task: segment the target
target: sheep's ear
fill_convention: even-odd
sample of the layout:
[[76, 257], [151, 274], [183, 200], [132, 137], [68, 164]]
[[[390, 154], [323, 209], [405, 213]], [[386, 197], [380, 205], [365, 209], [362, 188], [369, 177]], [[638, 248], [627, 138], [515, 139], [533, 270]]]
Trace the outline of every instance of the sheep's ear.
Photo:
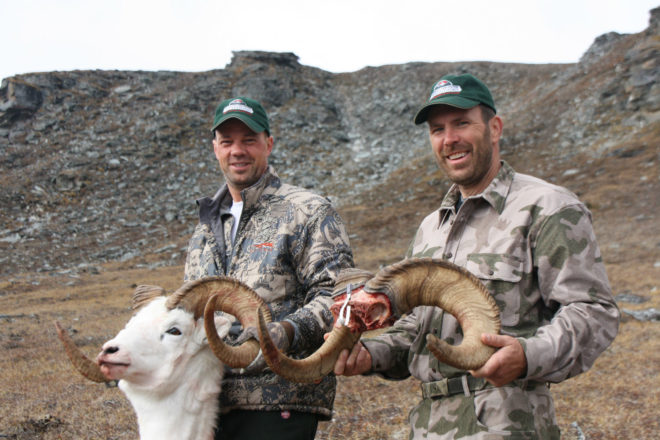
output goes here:
[[220, 315], [216, 315], [214, 319], [218, 335], [220, 338], [224, 338], [228, 333], [230, 329], [231, 325], [231, 321], [225, 316]]
[[138, 285], [133, 294], [132, 301], [132, 309], [136, 311], [157, 297], [165, 295], [165, 291], [162, 287], [149, 285]]
[[[220, 315], [216, 315], [214, 320], [217, 331], [218, 336], [222, 339], [227, 335], [229, 331], [231, 326], [231, 322], [226, 316]], [[208, 343], [208, 340], [205, 327], [203, 318], [199, 318], [196, 323], [194, 333], [195, 331], [195, 339], [200, 343]]]

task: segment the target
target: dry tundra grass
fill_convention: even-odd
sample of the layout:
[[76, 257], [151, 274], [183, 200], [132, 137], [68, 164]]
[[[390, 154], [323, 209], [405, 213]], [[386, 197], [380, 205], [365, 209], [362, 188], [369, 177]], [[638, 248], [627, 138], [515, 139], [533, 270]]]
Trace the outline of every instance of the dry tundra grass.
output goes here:
[[[72, 278], [66, 275], [19, 278], [1, 284], [0, 311], [2, 355], [0, 361], [0, 438], [25, 439], [41, 438], [46, 439], [127, 439], [136, 437], [136, 422], [130, 405], [119, 390], [88, 382], [72, 370], [56, 338], [53, 321], [57, 319], [73, 332], [76, 341], [88, 355], [94, 356], [102, 343], [121, 328], [130, 315], [129, 302], [135, 283], [158, 284], [171, 291], [179, 286], [182, 266], [148, 270], [124, 269], [118, 264], [109, 264], [98, 275], [86, 274]], [[592, 370], [578, 377], [552, 387], [564, 438], [577, 438], [576, 424], [588, 439], [651, 439], [658, 435], [660, 424], [657, 410], [660, 396], [660, 325], [656, 322], [640, 322], [627, 318], [622, 322], [620, 333], [612, 347], [601, 356]], [[340, 378], [334, 420], [320, 424], [318, 439], [407, 439], [406, 414], [419, 398], [418, 383], [413, 379], [391, 382], [372, 377]], [[629, 277], [624, 286], [638, 292], [656, 281], [650, 277], [659, 270], [651, 265], [634, 271], [615, 265], [608, 268], [615, 288], [619, 277]], [[651, 298], [643, 307], [660, 307], [658, 291], [646, 292]]]

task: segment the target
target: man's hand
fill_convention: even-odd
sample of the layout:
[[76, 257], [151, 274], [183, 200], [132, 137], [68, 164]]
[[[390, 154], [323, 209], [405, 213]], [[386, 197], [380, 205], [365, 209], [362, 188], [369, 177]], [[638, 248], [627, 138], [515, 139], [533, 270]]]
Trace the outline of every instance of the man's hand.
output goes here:
[[526, 357], [522, 346], [518, 340], [510, 336], [489, 334], [485, 333], [481, 335], [481, 341], [485, 344], [498, 349], [480, 369], [469, 372], [472, 376], [483, 378], [493, 385], [499, 387], [507, 384], [521, 377], [526, 374], [527, 364]]
[[[337, 375], [351, 376], [365, 373], [371, 370], [372, 364], [371, 356], [368, 350], [358, 341], [351, 350], [345, 349], [341, 352], [335, 364], [334, 373]], [[326, 333], [323, 338], [327, 339], [330, 333]]]
[[[294, 331], [292, 326], [289, 322], [283, 321], [281, 322], [271, 322], [267, 324], [268, 331], [274, 343], [279, 350], [285, 353], [289, 350]], [[267, 365], [262, 353], [261, 349], [255, 359], [245, 368], [234, 370], [242, 374], [259, 374], [265, 369]], [[256, 327], [248, 327], [243, 332], [236, 340], [236, 346], [241, 344], [249, 339], [254, 339], [259, 341], [258, 332]]]

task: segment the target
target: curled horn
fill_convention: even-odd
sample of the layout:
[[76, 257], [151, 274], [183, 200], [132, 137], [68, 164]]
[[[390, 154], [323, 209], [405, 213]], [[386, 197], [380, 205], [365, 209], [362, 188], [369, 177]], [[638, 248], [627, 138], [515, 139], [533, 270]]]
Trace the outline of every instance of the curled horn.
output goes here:
[[138, 285], [135, 290], [132, 297], [132, 309], [136, 311], [157, 297], [165, 295], [165, 291], [162, 287], [150, 285]]
[[262, 352], [267, 363], [272, 370], [289, 381], [306, 383], [317, 382], [332, 371], [339, 355], [343, 349], [351, 349], [360, 338], [360, 333], [352, 333], [347, 326], [334, 327], [325, 343], [319, 349], [310, 356], [304, 359], [291, 359], [280, 352], [273, 342], [267, 329], [267, 324], [264, 318], [264, 308], [260, 307], [258, 312], [259, 320], [259, 334]]
[[230, 346], [223, 342], [217, 333], [214, 318], [215, 311], [220, 310], [233, 315], [240, 321], [244, 329], [251, 326], [256, 328], [257, 322], [257, 309], [262, 306], [265, 308], [264, 319], [267, 323], [271, 321], [271, 314], [264, 302], [254, 290], [237, 280], [231, 278], [219, 277], [210, 282], [204, 284], [205, 293], [209, 295], [204, 307], [204, 323], [209, 345], [214, 354], [226, 365], [233, 368], [243, 368], [249, 365], [255, 358], [259, 351], [259, 343], [253, 339], [249, 339], [239, 346]]
[[[339, 290], [348, 283], [365, 282], [364, 291], [370, 293], [384, 293], [388, 296], [394, 313], [398, 316], [409, 312], [415, 307], [424, 305], [439, 307], [456, 317], [464, 333], [462, 344], [452, 346], [432, 335], [427, 335], [427, 347], [440, 361], [460, 369], [470, 370], [480, 368], [496, 350], [480, 342], [481, 333], [499, 333], [501, 326], [497, 304], [480, 281], [465, 269], [445, 261], [426, 258], [405, 260], [383, 268], [373, 277], [367, 272], [354, 270], [343, 280], [337, 279]], [[359, 340], [360, 334], [351, 333], [346, 326], [335, 327], [326, 341], [316, 353], [303, 360], [289, 359], [276, 349], [268, 333], [265, 322], [259, 321], [261, 348], [267, 363], [273, 371], [289, 380], [299, 382], [316, 382], [331, 371], [341, 351], [346, 348], [350, 349]]]
[[231, 288], [239, 282], [229, 277], [219, 276], [214, 277], [207, 277], [187, 282], [174, 292], [168, 296], [165, 304], [166, 308], [170, 310], [178, 307], [193, 313], [194, 319], [198, 319], [204, 316], [204, 309], [210, 297], [219, 292], [223, 292]]
[[[186, 283], [174, 293], [167, 297], [166, 306], [169, 310], [178, 307], [190, 311], [197, 320], [204, 315], [207, 302], [213, 297], [212, 307], [209, 307], [207, 312], [210, 319], [205, 320], [205, 327], [210, 345], [212, 340], [216, 341], [221, 346], [225, 346], [217, 334], [213, 314], [216, 309], [223, 310], [236, 316], [244, 326], [256, 326], [256, 310], [263, 302], [254, 291], [237, 281], [227, 277], [210, 277]], [[57, 333], [73, 366], [85, 377], [95, 382], [111, 382], [102, 374], [98, 364], [85, 356], [58, 322], [55, 322]], [[243, 367], [248, 365], [258, 352], [259, 348], [257, 342], [252, 339], [239, 347], [226, 347], [227, 351], [211, 346], [215, 354], [227, 365]], [[137, 287], [133, 295], [133, 310], [138, 309], [155, 298], [164, 294], [164, 289], [156, 286], [143, 285]], [[269, 312], [264, 319], [270, 320]], [[222, 354], [224, 358], [217, 354]]]
[[[344, 349], [351, 349], [360, 338], [361, 333], [354, 333], [345, 325], [335, 326], [328, 337], [319, 349], [307, 358], [301, 359], [292, 359], [280, 352], [273, 342], [267, 328], [267, 322], [264, 318], [267, 311], [267, 307], [260, 307], [258, 311], [259, 317], [258, 328], [261, 350], [266, 362], [273, 372], [292, 382], [307, 383], [314, 383], [318, 382], [332, 371], [339, 355]], [[350, 268], [341, 272], [336, 282], [335, 292], [345, 289], [347, 284], [361, 285], [374, 275], [370, 273], [359, 269]]]
[[442, 362], [463, 370], [472, 370], [480, 368], [494, 352], [495, 348], [483, 344], [480, 339], [482, 333], [498, 334], [501, 327], [498, 307], [495, 301], [480, 281], [467, 270], [445, 261], [427, 258], [405, 260], [384, 268], [373, 278], [367, 282], [364, 288], [365, 292], [382, 292], [387, 294], [397, 315], [407, 313], [415, 307], [423, 305], [439, 307], [453, 315], [461, 326], [464, 336], [461, 344], [453, 346], [431, 334], [427, 334], [427, 348]]
[[100, 383], [106, 383], [110, 382], [102, 373], [97, 363], [86, 357], [73, 341], [66, 331], [61, 326], [56, 320], [55, 325], [58, 336], [64, 347], [66, 353], [74, 367], [77, 371], [89, 380]]

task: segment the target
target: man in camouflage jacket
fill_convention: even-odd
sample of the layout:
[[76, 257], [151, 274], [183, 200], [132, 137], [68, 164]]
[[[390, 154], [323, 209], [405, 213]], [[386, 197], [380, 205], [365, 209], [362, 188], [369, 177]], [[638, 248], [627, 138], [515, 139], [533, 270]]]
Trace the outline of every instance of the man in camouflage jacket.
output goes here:
[[[199, 222], [190, 241], [185, 269], [185, 281], [208, 276], [223, 275], [238, 279], [256, 291], [270, 306], [274, 322], [268, 326], [279, 346], [293, 356], [306, 356], [314, 352], [323, 341], [323, 334], [331, 328], [330, 297], [336, 275], [343, 268], [352, 267], [353, 261], [348, 238], [342, 221], [328, 200], [303, 189], [282, 183], [273, 168], [266, 164], [273, 145], [266, 113], [259, 102], [246, 98], [224, 100], [218, 107], [213, 125], [214, 149], [226, 182], [213, 197], [199, 199]], [[244, 371], [228, 371], [223, 381], [220, 402], [221, 413], [216, 438], [296, 438], [314, 438], [318, 420], [327, 420], [331, 417], [336, 385], [335, 377], [327, 377], [317, 384], [301, 384], [289, 382], [266, 369], [261, 355]], [[257, 334], [252, 327], [242, 337]], [[240, 324], [236, 323], [232, 333], [240, 333]], [[237, 215], [232, 214], [238, 205], [239, 211]]]
[[613, 298], [587, 208], [569, 191], [536, 178], [516, 172], [498, 156], [502, 126], [488, 88], [472, 75], [445, 76], [434, 85], [430, 98], [414, 119], [417, 124], [428, 122], [431, 144], [439, 165], [454, 183], [444, 198], [439, 209], [423, 219], [408, 252], [407, 257], [431, 257], [450, 261], [465, 268], [482, 280], [496, 301], [501, 312], [502, 328], [500, 335], [482, 335], [482, 342], [499, 350], [477, 371], [462, 371], [439, 362], [426, 347], [426, 335], [430, 333], [456, 345], [462, 341], [461, 329], [453, 316], [433, 307], [418, 307], [381, 335], [357, 345], [350, 354], [343, 353], [334, 370], [339, 374], [376, 373], [390, 379], [402, 379], [412, 375], [422, 381], [422, 402], [410, 412], [411, 439], [559, 439], [552, 398], [548, 386], [588, 370], [598, 356], [613, 341], [618, 329], [619, 312]]

